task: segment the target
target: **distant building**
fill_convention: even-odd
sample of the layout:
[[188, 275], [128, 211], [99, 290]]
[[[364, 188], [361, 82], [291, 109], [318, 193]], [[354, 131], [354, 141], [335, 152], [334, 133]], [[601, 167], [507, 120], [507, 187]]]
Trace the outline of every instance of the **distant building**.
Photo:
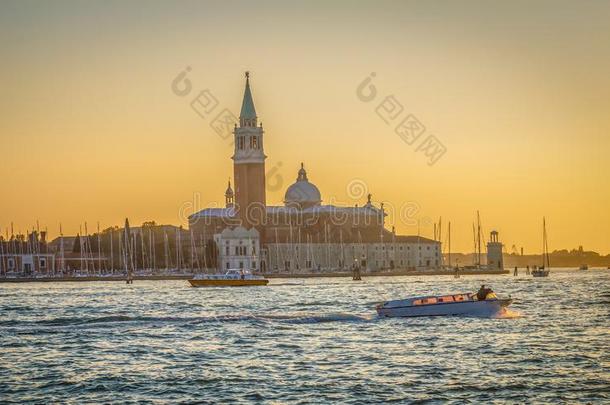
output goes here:
[[54, 255], [49, 250], [46, 238], [46, 232], [41, 232], [33, 231], [26, 235], [13, 235], [7, 240], [0, 238], [0, 275], [5, 276], [17, 275], [24, 276], [30, 276], [38, 274], [46, 275], [54, 273], [55, 269]]
[[38, 253], [34, 254], [4, 254], [0, 255], [0, 274], [8, 276], [14, 274], [25, 275], [25, 276], [38, 274], [43, 275], [47, 275], [54, 274], [55, 270], [55, 264], [54, 255], [50, 253]]

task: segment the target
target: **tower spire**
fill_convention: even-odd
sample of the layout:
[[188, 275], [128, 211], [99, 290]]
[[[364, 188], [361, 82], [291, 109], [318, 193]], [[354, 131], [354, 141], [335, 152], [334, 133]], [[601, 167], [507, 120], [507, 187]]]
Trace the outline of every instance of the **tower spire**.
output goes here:
[[304, 165], [301, 161], [301, 167], [298, 173], [297, 181], [308, 181], [306, 170], [304, 169]]
[[231, 186], [231, 183], [229, 178], [228, 185], [228, 186], [225, 192], [225, 204], [226, 208], [233, 207], [234, 203], [234, 192]]
[[246, 82], [243, 100], [240, 115], [240, 126], [256, 127], [257, 123], [257, 118], [249, 83], [249, 78], [250, 74], [249, 71], [245, 71]]

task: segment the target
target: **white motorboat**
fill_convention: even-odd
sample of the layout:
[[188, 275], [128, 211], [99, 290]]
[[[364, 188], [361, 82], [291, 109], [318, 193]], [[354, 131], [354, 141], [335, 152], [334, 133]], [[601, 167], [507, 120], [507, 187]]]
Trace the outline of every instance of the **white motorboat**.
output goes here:
[[467, 293], [437, 296], [423, 296], [385, 302], [377, 306], [377, 311], [380, 316], [387, 317], [411, 317], [434, 316], [466, 315], [483, 316], [494, 315], [512, 303], [512, 298], [500, 299], [493, 292], [489, 292], [484, 300], [479, 300], [476, 294]]

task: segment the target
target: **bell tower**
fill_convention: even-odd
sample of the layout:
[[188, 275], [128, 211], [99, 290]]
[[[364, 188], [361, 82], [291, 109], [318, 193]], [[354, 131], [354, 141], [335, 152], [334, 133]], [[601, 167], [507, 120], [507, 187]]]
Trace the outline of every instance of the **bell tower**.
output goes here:
[[234, 153], [232, 158], [234, 162], [235, 206], [242, 225], [248, 229], [255, 225], [261, 233], [266, 220], [265, 164], [266, 155], [264, 154], [263, 131], [262, 124], [258, 125], [257, 118], [249, 83], [249, 72], [245, 72], [246, 79], [245, 90], [239, 120], [239, 126], [234, 128]]

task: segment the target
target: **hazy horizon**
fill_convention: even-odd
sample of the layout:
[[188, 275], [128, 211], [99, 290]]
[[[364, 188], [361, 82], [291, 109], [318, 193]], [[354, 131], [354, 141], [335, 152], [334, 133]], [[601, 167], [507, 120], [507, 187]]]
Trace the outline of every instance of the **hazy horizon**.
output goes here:
[[[479, 209], [485, 234], [496, 228], [509, 254], [513, 244], [531, 255], [540, 252], [542, 217], [546, 215], [550, 250], [582, 247], [604, 254], [610, 253], [610, 193], [608, 173], [610, 90], [610, 3], [553, 1], [496, 3], [339, 2], [296, 5], [271, 0], [255, 6], [244, 2], [148, 2], [4, 1], [0, 3], [0, 48], [4, 57], [0, 72], [4, 95], [0, 97], [3, 199], [0, 205], [0, 235], [14, 222], [15, 231], [31, 229], [37, 221], [56, 237], [61, 221], [65, 235], [75, 234], [86, 220], [91, 233], [99, 220], [101, 228], [122, 224], [126, 216], [135, 227], [146, 221], [186, 226], [185, 213], [215, 203], [223, 206], [227, 179], [233, 176], [230, 140], [222, 139], [189, 105], [197, 91], [209, 89], [224, 107], [239, 114], [246, 70], [251, 71], [251, 86], [257, 113], [265, 128], [265, 148], [268, 179], [267, 203], [281, 204], [285, 190], [294, 181], [301, 162], [305, 163], [310, 181], [319, 186], [324, 204], [364, 205], [366, 192], [356, 201], [348, 188], [361, 183], [376, 202], [395, 209], [410, 204], [422, 236], [433, 237], [433, 222], [442, 216], [444, 241], [447, 221], [452, 222], [452, 252], [472, 252], [472, 224]], [[391, 94], [445, 145], [447, 152], [434, 165], [404, 141], [374, 111], [380, 100]], [[356, 97], [357, 86], [374, 71], [378, 99], [368, 104]], [[185, 98], [173, 94], [171, 82], [188, 66], [194, 92]], [[417, 234], [418, 226], [391, 214], [386, 224], [404, 234]]]

